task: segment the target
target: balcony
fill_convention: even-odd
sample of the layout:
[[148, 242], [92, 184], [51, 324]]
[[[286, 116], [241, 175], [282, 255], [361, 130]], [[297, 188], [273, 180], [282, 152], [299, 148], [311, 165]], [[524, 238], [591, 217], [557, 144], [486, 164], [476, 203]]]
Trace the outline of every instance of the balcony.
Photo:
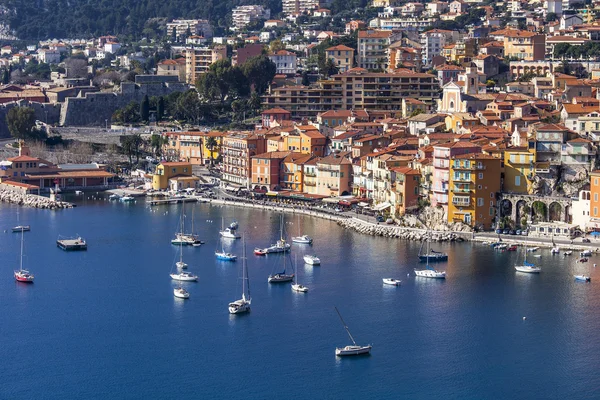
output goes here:
[[313, 187], [316, 186], [316, 182], [306, 181], [303, 183], [305, 186], [309, 186]]
[[454, 165], [453, 168], [455, 170], [485, 170], [487, 166], [483, 165], [469, 164], [469, 167], [460, 165], [458, 166]]
[[452, 204], [456, 206], [463, 206], [461, 207], [469, 206], [471, 202], [471, 198], [467, 196], [454, 196], [452, 199]]
[[316, 173], [312, 172], [305, 172], [304, 175], [306, 177], [316, 177]]
[[469, 175], [468, 177], [464, 175], [461, 175], [457, 177], [454, 177], [453, 181], [456, 182], [464, 182], [469, 183], [471, 182], [471, 178]]
[[453, 194], [454, 193], [463, 193], [468, 194], [472, 191], [471, 190], [470, 188], [456, 188], [456, 187], [452, 189]]

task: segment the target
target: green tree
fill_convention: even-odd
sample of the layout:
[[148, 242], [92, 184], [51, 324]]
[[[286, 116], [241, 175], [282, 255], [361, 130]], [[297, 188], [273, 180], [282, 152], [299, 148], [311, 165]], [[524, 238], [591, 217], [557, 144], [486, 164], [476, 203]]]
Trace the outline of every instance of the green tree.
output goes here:
[[143, 122], [148, 122], [149, 118], [149, 114], [150, 108], [149, 99], [147, 95], [146, 94], [143, 98], [142, 102], [140, 104], [140, 117]]
[[261, 108], [261, 97], [255, 92], [253, 92], [248, 100], [247, 108], [250, 110], [256, 115], [257, 113]]
[[130, 135], [126, 136], [121, 139], [121, 143], [123, 150], [127, 155], [129, 159], [129, 163], [132, 164], [132, 159], [135, 154], [136, 158], [136, 164], [139, 163], [140, 152], [142, 144], [143, 144], [143, 140], [139, 134]]
[[112, 120], [118, 123], [131, 124], [138, 123], [141, 119], [140, 112], [140, 108], [139, 104], [133, 101], [124, 107], [115, 111], [112, 116]]
[[261, 95], [266, 91], [273, 79], [276, 73], [276, 65], [267, 57], [263, 55], [249, 58], [241, 67], [244, 74], [247, 80], [253, 87], [254, 91]]
[[3, 71], [2, 78], [2, 83], [4, 84], [8, 84], [10, 81], [10, 74], [9, 70], [5, 68]]
[[285, 50], [285, 46], [281, 40], [277, 39], [271, 42], [269, 46], [269, 49], [271, 53], [276, 53], [276, 52], [281, 50]]
[[416, 109], [410, 114], [410, 117], [413, 117], [418, 115], [421, 114], [425, 113], [425, 111], [420, 108]]
[[153, 150], [154, 156], [159, 157], [162, 153], [162, 149], [164, 145], [168, 142], [168, 138], [157, 134], [153, 134], [151, 137], [150, 143]]
[[156, 117], [157, 121], [161, 121], [163, 118], [165, 110], [165, 102], [163, 97], [161, 95], [158, 99], [156, 109]]
[[546, 22], [552, 22], [557, 20], [558, 18], [557, 14], [552, 12], [551, 12], [546, 15]]
[[13, 138], [27, 140], [37, 140], [45, 138], [45, 133], [35, 128], [35, 113], [33, 109], [28, 107], [14, 107], [9, 110], [6, 117], [7, 124], [9, 131]]

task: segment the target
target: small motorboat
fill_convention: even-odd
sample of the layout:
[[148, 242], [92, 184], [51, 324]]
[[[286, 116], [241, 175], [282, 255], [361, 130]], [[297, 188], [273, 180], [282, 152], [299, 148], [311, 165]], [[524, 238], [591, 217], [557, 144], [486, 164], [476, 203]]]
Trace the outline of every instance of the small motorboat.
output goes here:
[[173, 280], [184, 281], [197, 281], [199, 277], [195, 275], [188, 272], [182, 272], [180, 273], [176, 273], [170, 274], [170, 275]]
[[383, 284], [395, 286], [400, 286], [401, 282], [401, 280], [399, 280], [392, 278], [383, 278]]
[[539, 254], [536, 255], [533, 255], [533, 257], [540, 258], [543, 256]]
[[529, 263], [525, 263], [525, 265], [521, 265], [515, 266], [515, 270], [519, 272], [528, 273], [540, 273], [542, 269], [538, 267], [530, 264]]
[[581, 257], [590, 257], [592, 254], [591, 250], [583, 250], [585, 251], [581, 251], [580, 254]]
[[531, 247], [533, 248], [529, 248], [528, 247], [527, 252], [535, 252], [540, 248], [538, 247]]
[[77, 195], [82, 195], [83, 193], [84, 192], [80, 190], [76, 190], [75, 193]]
[[218, 251], [215, 252], [216, 257], [218, 260], [227, 261], [235, 261], [237, 258], [237, 256], [231, 253], [223, 251], [220, 252]]
[[30, 231], [30, 226], [28, 225], [20, 225], [16, 226], [11, 228], [11, 229], [13, 233], [24, 232]]
[[590, 282], [591, 281], [591, 277], [584, 275], [574, 275], [575, 280], [578, 281]]
[[312, 238], [307, 235], [301, 235], [303, 236], [292, 237], [292, 241], [295, 243], [302, 244], [312, 244], [313, 240]]
[[291, 287], [293, 291], [298, 292], [304, 293], [308, 292], [308, 288], [305, 286], [301, 284], [292, 284]]
[[313, 265], [320, 265], [320, 259], [315, 255], [305, 255], [303, 258], [306, 264]]
[[135, 200], [135, 198], [131, 196], [126, 195], [126, 196], [121, 197], [119, 200], [122, 202], [131, 202]]
[[237, 230], [239, 228], [239, 224], [238, 222], [234, 220], [234, 221], [230, 223], [229, 228], [233, 230]]
[[495, 245], [495, 250], [503, 251], [508, 249], [508, 244], [500, 244], [496, 246]]
[[583, 257], [578, 260], [577, 261], [581, 263], [584, 263], [589, 261], [589, 259], [585, 257]]
[[446, 272], [444, 271], [439, 271], [432, 269], [428, 268], [424, 270], [419, 270], [415, 269], [414, 271], [416, 276], [419, 277], [428, 278], [441, 279], [445, 279], [446, 277]]
[[563, 252], [564, 257], [565, 256], [568, 256], [573, 254], [573, 251], [571, 250], [570, 250]]
[[267, 253], [268, 252], [264, 249], [259, 248], [255, 248], [254, 250], [254, 254], [260, 256], [265, 256]]
[[110, 200], [116, 200], [120, 199], [120, 196], [116, 194], [112, 194], [107, 198]]
[[515, 251], [517, 250], [517, 246], [516, 245], [512, 245], [510, 246], [505, 250], [510, 251]]
[[551, 254], [560, 254], [560, 248], [557, 246], [556, 246], [551, 249]]
[[174, 296], [178, 298], [187, 299], [191, 296], [190, 295], [188, 291], [183, 288], [179, 287], [178, 287], [174, 289]]

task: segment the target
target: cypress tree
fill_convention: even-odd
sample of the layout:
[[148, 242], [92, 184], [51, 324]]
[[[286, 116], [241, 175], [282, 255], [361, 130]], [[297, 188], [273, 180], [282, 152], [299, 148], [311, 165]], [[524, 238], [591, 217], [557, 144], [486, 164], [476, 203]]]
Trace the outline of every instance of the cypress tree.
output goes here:
[[147, 122], [148, 122], [149, 118], [149, 110], [150, 106], [149, 105], [149, 99], [147, 95], [145, 95], [141, 103], [140, 104], [140, 114], [142, 121]]

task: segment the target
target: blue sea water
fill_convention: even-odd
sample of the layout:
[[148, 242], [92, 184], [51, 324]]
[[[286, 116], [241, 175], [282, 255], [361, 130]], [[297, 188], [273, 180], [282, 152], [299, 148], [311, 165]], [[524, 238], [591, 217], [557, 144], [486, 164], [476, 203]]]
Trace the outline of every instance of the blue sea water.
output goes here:
[[[287, 234], [305, 233], [314, 237], [314, 246], [292, 245], [291, 262], [297, 254], [300, 281], [310, 288], [309, 294], [292, 293], [289, 284], [268, 285], [268, 274], [279, 271], [283, 255], [253, 256], [252, 249], [269, 245], [278, 237], [279, 215], [271, 212], [200, 205], [186, 206], [186, 223], [191, 221], [191, 207], [195, 207], [195, 226], [206, 245], [182, 249], [190, 271], [200, 276], [197, 283], [184, 283], [192, 298], [184, 301], [173, 297], [170, 275], [179, 250], [169, 242], [178, 227], [180, 206], [146, 207], [142, 199], [133, 205], [81, 199], [78, 208], [56, 212], [0, 205], [0, 399], [81, 399], [200, 398], [223, 399], [309, 398], [512, 399], [579, 399], [600, 397], [600, 276], [592, 265], [598, 258], [585, 265], [542, 249], [542, 258], [529, 258], [543, 267], [541, 275], [518, 275], [512, 266], [524, 257], [521, 251], [498, 253], [483, 245], [464, 243], [434, 245], [436, 249], [449, 252], [449, 261], [438, 266], [447, 270], [446, 281], [425, 280], [414, 278], [419, 244], [363, 235], [342, 229], [332, 222], [308, 217], [285, 217]], [[249, 315], [229, 316], [226, 304], [240, 297], [240, 263], [217, 261], [214, 256], [222, 216], [228, 222], [236, 218], [247, 238], [252, 310]], [[34, 285], [17, 284], [11, 276], [19, 261], [20, 235], [3, 231], [17, 224], [17, 209], [20, 222], [33, 226], [25, 235], [25, 265], [37, 277]], [[337, 305], [357, 342], [374, 345], [371, 357], [336, 359], [333, 349], [350, 343], [333, 307]], [[88, 252], [63, 252], [55, 246], [57, 236], [79, 233], [89, 241]], [[322, 260], [320, 268], [302, 264], [302, 255], [315, 252]], [[573, 273], [592, 274], [591, 284], [573, 281]], [[241, 255], [241, 240], [227, 242], [225, 249]], [[383, 286], [383, 277], [403, 279], [400, 287]]]

